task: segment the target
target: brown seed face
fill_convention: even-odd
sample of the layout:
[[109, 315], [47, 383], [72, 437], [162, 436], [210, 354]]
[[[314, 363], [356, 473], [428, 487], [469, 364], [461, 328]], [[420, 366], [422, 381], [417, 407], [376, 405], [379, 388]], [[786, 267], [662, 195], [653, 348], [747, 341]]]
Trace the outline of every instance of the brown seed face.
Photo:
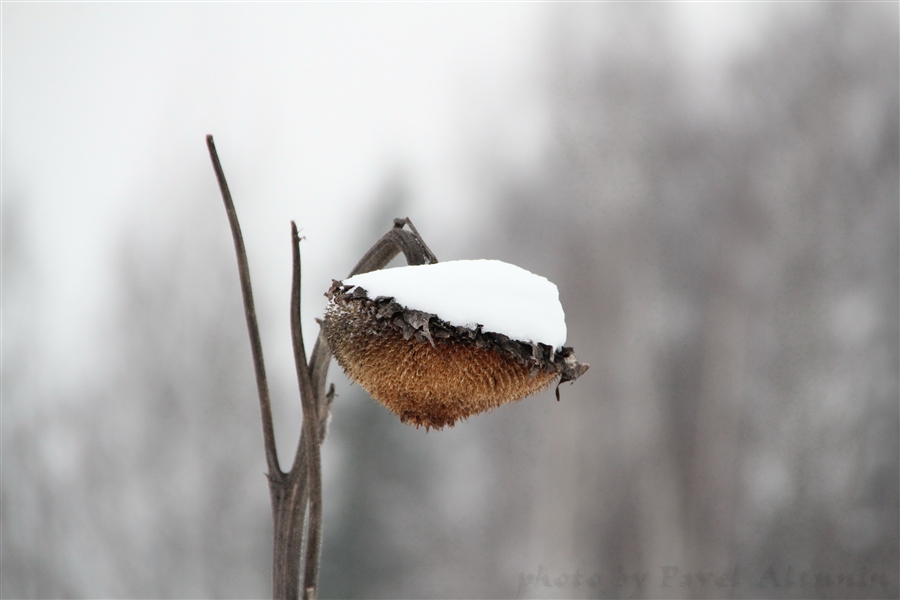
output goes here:
[[[379, 309], [377, 303], [366, 298], [342, 296], [335, 294], [326, 312], [324, 332], [337, 361], [349, 376], [405, 422], [418, 426], [440, 428], [453, 425], [455, 421], [537, 393], [561, 376], [558, 370], [538, 368], [500, 348], [455, 334], [442, 336], [428, 334], [430, 341], [419, 335], [411, 335], [408, 324], [402, 324]], [[424, 331], [429, 332], [426, 317]]]

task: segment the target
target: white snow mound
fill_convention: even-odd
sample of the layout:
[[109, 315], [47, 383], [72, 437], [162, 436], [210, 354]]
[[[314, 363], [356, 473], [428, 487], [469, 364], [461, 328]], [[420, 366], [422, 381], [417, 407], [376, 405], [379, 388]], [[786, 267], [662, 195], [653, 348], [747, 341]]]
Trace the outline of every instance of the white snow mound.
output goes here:
[[374, 299], [380, 296], [391, 297], [407, 308], [435, 314], [441, 319], [455, 326], [471, 328], [481, 325], [483, 331], [503, 334], [515, 340], [548, 344], [556, 350], [565, 344], [567, 333], [564, 312], [560, 302], [557, 286], [545, 278], [514, 265], [496, 260], [459, 260], [426, 265], [392, 268], [357, 275], [342, 281], [346, 285], [359, 286], [367, 291], [369, 298]]

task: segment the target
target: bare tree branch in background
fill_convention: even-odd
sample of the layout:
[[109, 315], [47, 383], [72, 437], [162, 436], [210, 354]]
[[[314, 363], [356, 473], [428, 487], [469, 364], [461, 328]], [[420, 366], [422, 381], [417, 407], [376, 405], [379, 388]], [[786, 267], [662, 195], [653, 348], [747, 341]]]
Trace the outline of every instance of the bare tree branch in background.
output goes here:
[[[322, 516], [321, 448], [334, 387], [324, 392], [331, 352], [324, 338], [320, 333], [308, 363], [304, 344], [301, 320], [301, 268], [299, 246], [300, 239], [295, 222], [291, 222], [293, 266], [291, 301], [291, 329], [294, 355], [303, 412], [303, 427], [291, 470], [283, 473], [278, 461], [266, 375], [245, 247], [233, 202], [212, 136], [208, 134], [206, 141], [230, 223], [236, 251], [242, 292], [260, 403], [273, 521], [273, 598], [298, 599], [300, 591], [301, 551], [306, 541], [306, 552], [302, 591], [303, 598], [316, 598], [321, 544]], [[410, 265], [432, 264], [438, 261], [408, 218], [394, 219], [394, 225], [360, 260], [351, 272], [350, 276], [383, 268], [401, 251]]]

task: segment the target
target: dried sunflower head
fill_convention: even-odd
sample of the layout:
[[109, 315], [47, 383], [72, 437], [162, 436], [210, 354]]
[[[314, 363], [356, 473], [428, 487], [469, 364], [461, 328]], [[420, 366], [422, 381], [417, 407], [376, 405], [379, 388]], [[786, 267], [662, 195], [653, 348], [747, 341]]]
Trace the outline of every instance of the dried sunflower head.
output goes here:
[[[478, 322], [460, 324], [459, 306], [466, 306], [466, 297], [457, 280], [429, 280], [433, 272], [421, 271], [449, 263], [410, 268], [408, 282], [397, 286], [396, 295], [387, 295], [382, 282], [370, 278], [366, 281], [379, 289], [378, 295], [370, 294], [361, 284], [360, 278], [334, 282], [327, 295], [330, 301], [326, 310], [323, 330], [334, 356], [349, 377], [408, 424], [438, 429], [470, 416], [541, 391], [558, 379], [560, 383], [577, 379], [589, 366], [579, 363], [571, 348], [515, 339]], [[508, 307], [501, 316], [492, 304], [510, 302], [510, 297], [499, 297], [482, 283], [469, 314], [481, 313], [486, 321], [507, 318], [507, 328], [516, 329], [519, 325], [509, 318], [515, 307]], [[417, 296], [408, 292], [410, 286], [438, 287], [448, 284], [448, 290], [426, 290], [423, 298], [445, 296], [437, 305], [453, 315], [454, 324], [436, 312], [428, 312], [399, 303], [398, 298]], [[532, 277], [538, 277], [516, 267], [495, 261], [455, 261], [459, 263], [493, 263], [478, 268], [496, 269], [501, 280], [511, 267]], [[429, 300], [415, 299], [419, 307], [429, 305]], [[505, 285], [507, 281], [493, 282]]]

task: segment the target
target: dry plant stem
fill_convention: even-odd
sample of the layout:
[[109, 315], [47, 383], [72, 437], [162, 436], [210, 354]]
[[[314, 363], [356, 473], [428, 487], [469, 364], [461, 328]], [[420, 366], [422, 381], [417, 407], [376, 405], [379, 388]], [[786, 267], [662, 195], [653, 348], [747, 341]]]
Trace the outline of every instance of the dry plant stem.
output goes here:
[[251, 285], [248, 261], [240, 227], [232, 199], [212, 136], [208, 134], [206, 141], [225, 206], [231, 229], [236, 251], [246, 320], [251, 344], [251, 348], [261, 412], [264, 442], [269, 479], [278, 478], [282, 476], [277, 455], [270, 402], [259, 330], [256, 317]]
[[[394, 219], [394, 227], [383, 236], [360, 260], [351, 272], [350, 276], [381, 269], [389, 263], [398, 253], [402, 251], [409, 265], [433, 264], [438, 263], [437, 259], [419, 235], [409, 218]], [[408, 225], [412, 231], [403, 230], [404, 225]]]
[[[333, 397], [333, 388], [326, 394], [325, 389], [328, 368], [332, 354], [325, 338], [320, 331], [307, 369], [301, 368], [301, 359], [305, 363], [305, 358], [300, 321], [300, 273], [299, 240], [296, 225], [292, 222], [294, 266], [294, 280], [292, 296], [292, 331], [294, 338], [295, 357], [301, 388], [301, 396], [305, 397], [303, 377], [300, 373], [307, 372], [311, 388], [317, 401], [315, 406], [322, 409], [317, 413], [307, 409], [307, 402], [303, 403], [304, 425], [291, 473], [302, 473], [308, 469], [308, 485], [299, 492], [308, 494], [310, 512], [309, 517], [304, 582], [304, 590], [308, 598], [315, 595], [321, 545], [321, 467], [319, 449], [322, 440], [330, 402]], [[398, 254], [402, 251], [409, 265], [433, 264], [439, 261], [418, 234], [410, 219], [395, 219], [394, 225], [363, 257], [351, 272], [350, 276], [383, 268]], [[301, 532], [303, 528], [303, 514], [296, 516]], [[313, 434], [319, 438], [314, 445], [311, 441]], [[404, 230], [403, 226], [409, 226], [412, 232]]]
[[313, 597], [316, 590], [321, 542], [322, 503], [320, 445], [320, 403], [313, 384], [304, 346], [301, 321], [301, 268], [299, 246], [300, 239], [295, 223], [292, 222], [293, 281], [291, 303], [291, 324], [294, 354], [303, 411], [303, 429], [300, 441], [306, 451], [307, 461], [300, 461], [301, 452], [299, 447], [291, 475], [300, 479], [306, 477], [305, 495], [308, 495], [309, 519], [306, 543], [307, 549], [303, 589], [305, 597]]
[[[285, 493], [290, 490], [288, 474], [281, 471], [277, 455], [270, 402], [259, 331], [251, 286], [248, 261], [240, 227], [233, 202], [212, 136], [208, 135], [206, 139], [209, 152], [228, 216], [236, 251], [245, 313], [251, 344], [251, 348], [261, 412], [264, 442], [273, 519], [273, 598], [297, 598], [300, 549], [298, 544], [295, 552], [291, 545], [292, 520], [296, 513], [297, 498]], [[290, 581], [294, 581], [292, 593]], [[299, 530], [302, 536], [302, 524]], [[301, 511], [305, 511], [305, 503]]]
[[[236, 249], [242, 292], [260, 403], [273, 519], [273, 598], [298, 599], [301, 589], [305, 598], [316, 598], [321, 545], [322, 503], [320, 450], [334, 390], [333, 384], [326, 392], [326, 378], [332, 353], [324, 336], [320, 332], [308, 363], [303, 339], [301, 321], [301, 268], [297, 227], [292, 221], [292, 244], [293, 266], [291, 309], [292, 342], [303, 411], [303, 426], [291, 470], [287, 474], [280, 470], [275, 443], [272, 416], [259, 332], [251, 288], [248, 262], [239, 223], [228, 186], [212, 137], [208, 135], [206, 141], [228, 216]], [[437, 259], [419, 235], [411, 221], [405, 218], [395, 219], [394, 225], [363, 257], [351, 272], [351, 276], [383, 268], [401, 251], [410, 265], [437, 263]], [[300, 562], [305, 539], [306, 545], [306, 561]], [[301, 587], [301, 564], [305, 565]]]

